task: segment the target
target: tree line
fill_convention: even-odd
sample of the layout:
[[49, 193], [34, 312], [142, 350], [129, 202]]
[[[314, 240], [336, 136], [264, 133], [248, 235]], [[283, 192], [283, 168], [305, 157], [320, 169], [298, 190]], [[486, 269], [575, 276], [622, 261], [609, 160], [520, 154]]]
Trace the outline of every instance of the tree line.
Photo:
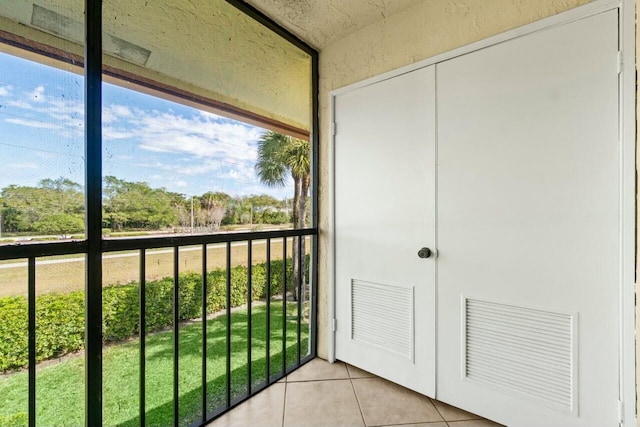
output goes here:
[[[179, 193], [170, 192], [163, 188], [152, 188], [145, 182], [131, 182], [111, 176], [104, 177], [103, 190], [103, 226], [111, 231], [131, 230], [194, 229], [206, 232], [217, 231], [222, 225], [243, 224], [274, 224], [291, 223], [294, 229], [304, 228], [310, 225], [308, 201], [311, 182], [311, 146], [309, 141], [267, 130], [257, 144], [258, 157], [254, 166], [257, 177], [262, 183], [271, 187], [283, 187], [290, 176], [293, 181], [294, 187], [293, 199], [281, 201], [267, 195], [256, 195], [233, 197], [223, 192], [207, 192], [200, 196], [189, 197]], [[0, 231], [11, 232], [25, 232], [63, 236], [84, 231], [84, 198], [81, 185], [62, 177], [57, 179], [43, 179], [36, 187], [11, 185], [2, 189], [0, 193]], [[295, 238], [292, 245], [292, 257], [291, 292], [294, 299], [298, 299], [298, 285], [304, 299], [306, 284], [304, 279], [297, 283], [296, 278], [305, 276], [299, 274], [299, 269], [306, 271], [306, 257], [302, 257], [298, 263], [299, 254], [305, 254], [305, 239]]]
[[[196, 197], [168, 191], [164, 188], [152, 188], [145, 182], [133, 182], [106, 175], [103, 182], [103, 227], [111, 231], [156, 230], [170, 229], [180, 231], [190, 230], [192, 226], [199, 231], [218, 231], [221, 226], [239, 224], [281, 224], [293, 222], [292, 199], [279, 200], [267, 195], [232, 196], [223, 192], [207, 192]], [[61, 176], [56, 179], [43, 179], [35, 186], [10, 185], [0, 190], [0, 209], [2, 232], [29, 233], [47, 235], [66, 235], [84, 232], [84, 197], [81, 185]]]

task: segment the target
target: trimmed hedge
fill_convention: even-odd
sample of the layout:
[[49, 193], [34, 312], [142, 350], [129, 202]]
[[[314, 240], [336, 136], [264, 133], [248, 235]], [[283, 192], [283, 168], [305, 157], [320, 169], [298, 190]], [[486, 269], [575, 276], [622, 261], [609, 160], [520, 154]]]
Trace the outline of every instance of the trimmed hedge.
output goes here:
[[[36, 358], [39, 362], [83, 349], [84, 344], [84, 291], [77, 291], [65, 294], [49, 294], [38, 296], [36, 300]], [[28, 365], [28, 312], [26, 296], [0, 298], [0, 372], [22, 368]], [[139, 297], [140, 285], [137, 281], [122, 285], [110, 285], [103, 287], [103, 342], [121, 341], [139, 333]], [[169, 277], [145, 283], [146, 309], [146, 332], [153, 332], [172, 325], [173, 278]], [[202, 276], [195, 273], [184, 273], [179, 275], [179, 299], [178, 316], [181, 321], [201, 317]], [[214, 313], [225, 308], [226, 298], [226, 269], [214, 269], [207, 274], [207, 313]], [[247, 266], [236, 266], [231, 269], [231, 307], [243, 305], [247, 300]], [[266, 296], [266, 263], [252, 265], [252, 299], [257, 300]], [[283, 266], [283, 260], [273, 260], [271, 264], [271, 295], [281, 294]], [[287, 278], [291, 277], [291, 262], [287, 262]]]

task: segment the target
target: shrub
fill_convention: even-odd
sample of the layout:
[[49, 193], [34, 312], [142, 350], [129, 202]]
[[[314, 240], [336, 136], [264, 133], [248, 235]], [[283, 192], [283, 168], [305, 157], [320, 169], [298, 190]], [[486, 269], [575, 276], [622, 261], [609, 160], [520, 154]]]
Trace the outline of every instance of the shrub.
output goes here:
[[58, 357], [64, 354], [82, 349], [84, 344], [85, 317], [84, 312], [84, 292], [76, 291], [63, 295], [51, 294], [36, 297], [36, 351], [38, 361]]
[[11, 368], [24, 366], [27, 360], [28, 330], [28, 321], [27, 302], [24, 297], [5, 297], [0, 300], [0, 338], [0, 372]]
[[40, 234], [46, 234], [67, 235], [83, 231], [84, 227], [84, 220], [82, 215], [77, 214], [59, 213], [55, 213], [44, 217], [40, 220], [33, 223], [33, 229]]
[[276, 225], [291, 222], [292, 219], [288, 213], [280, 211], [266, 210], [263, 214], [263, 222], [265, 223], [272, 224]]
[[[84, 345], [84, 291], [77, 291], [66, 294], [55, 294], [39, 295], [36, 299], [36, 360], [40, 361], [57, 357], [82, 349]], [[23, 368], [28, 364], [28, 310], [26, 296], [0, 298], [0, 372]], [[139, 312], [140, 284], [136, 281], [123, 285], [110, 285], [103, 287], [103, 338], [105, 342], [123, 340], [140, 333]], [[146, 308], [145, 312], [146, 332], [152, 332], [173, 325], [173, 278], [167, 277], [145, 283]], [[202, 276], [196, 273], [188, 272], [179, 275], [178, 282], [179, 301], [178, 316], [180, 321], [202, 317]], [[226, 308], [226, 270], [216, 269], [207, 273], [207, 313], [214, 313]], [[231, 268], [231, 306], [239, 306], [247, 301], [248, 276], [247, 267], [238, 266]], [[252, 265], [252, 299], [257, 300], [266, 296], [266, 264]], [[271, 261], [271, 295], [282, 293], [283, 260]], [[287, 262], [287, 278], [291, 277], [291, 263]]]
[[[39, 296], [36, 300], [36, 357], [37, 361], [53, 358], [82, 348], [84, 341], [84, 292], [73, 292], [61, 295], [53, 294]], [[26, 366], [28, 361], [28, 312], [27, 299], [23, 297], [9, 297], [0, 299], [0, 355], [0, 372]]]

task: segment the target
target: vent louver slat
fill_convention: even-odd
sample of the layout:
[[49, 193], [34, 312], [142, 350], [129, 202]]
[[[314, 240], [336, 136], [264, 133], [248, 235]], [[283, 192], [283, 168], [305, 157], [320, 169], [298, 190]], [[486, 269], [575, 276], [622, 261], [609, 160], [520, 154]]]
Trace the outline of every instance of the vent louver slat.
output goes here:
[[546, 406], [572, 413], [576, 413], [575, 378], [576, 357], [574, 347], [575, 334], [577, 326], [575, 316], [571, 315], [502, 304], [472, 299], [464, 299], [465, 326], [465, 375], [468, 379], [511, 394], [516, 394]]
[[414, 309], [414, 299], [413, 288], [408, 288], [378, 284], [356, 280], [351, 281], [351, 337], [354, 341], [379, 348], [413, 361], [414, 336], [413, 329]]

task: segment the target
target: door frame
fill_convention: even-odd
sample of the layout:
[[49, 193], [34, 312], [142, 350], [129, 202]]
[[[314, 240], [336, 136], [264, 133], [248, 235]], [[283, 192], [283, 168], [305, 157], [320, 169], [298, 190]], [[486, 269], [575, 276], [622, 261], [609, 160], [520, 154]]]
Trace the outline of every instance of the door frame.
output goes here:
[[636, 157], [635, 52], [635, 0], [596, 0], [587, 4], [470, 44], [329, 92], [329, 107], [330, 129], [326, 129], [330, 136], [330, 144], [328, 148], [329, 190], [328, 228], [329, 232], [328, 257], [328, 276], [329, 280], [327, 313], [328, 341], [328, 360], [335, 363], [335, 318], [336, 314], [335, 241], [335, 98], [342, 94], [428, 66], [538, 31], [565, 24], [607, 11], [617, 9], [619, 13], [619, 38], [621, 57], [619, 85], [619, 130], [621, 185], [620, 202], [620, 249], [619, 318], [620, 330], [619, 343], [620, 407], [621, 425], [627, 426], [636, 425], [636, 361], [635, 324], [636, 212], [636, 184], [635, 180], [636, 166]]

